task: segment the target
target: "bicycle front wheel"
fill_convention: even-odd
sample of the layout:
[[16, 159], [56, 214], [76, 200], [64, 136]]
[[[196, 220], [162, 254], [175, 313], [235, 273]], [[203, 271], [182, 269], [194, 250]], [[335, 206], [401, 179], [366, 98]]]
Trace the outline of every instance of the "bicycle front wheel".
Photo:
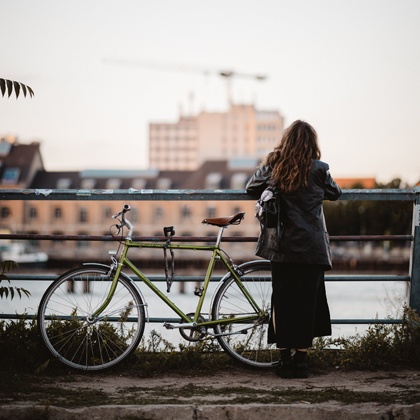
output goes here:
[[[271, 282], [271, 270], [269, 261], [257, 261], [243, 264], [239, 268], [243, 273], [240, 277], [240, 283], [231, 275], [227, 278], [216, 293], [212, 308], [212, 319], [225, 321], [217, 325], [214, 329], [217, 339], [222, 348], [234, 359], [249, 366], [265, 368], [274, 366], [279, 360], [278, 351], [275, 344], [267, 344], [268, 324], [271, 308], [272, 287]], [[253, 303], [247, 294], [252, 297]], [[229, 322], [225, 323], [227, 318]]]
[[113, 280], [108, 275], [109, 267], [87, 266], [67, 272], [54, 281], [45, 293], [41, 300], [38, 312], [38, 326], [40, 334], [49, 351], [62, 362], [73, 368], [85, 370], [101, 370], [115, 365], [131, 354], [137, 347], [144, 332], [145, 320], [144, 303], [138, 291], [131, 281], [121, 276], [118, 280], [116, 288], [111, 300], [105, 310], [96, 317], [91, 316], [101, 306], [107, 297]]

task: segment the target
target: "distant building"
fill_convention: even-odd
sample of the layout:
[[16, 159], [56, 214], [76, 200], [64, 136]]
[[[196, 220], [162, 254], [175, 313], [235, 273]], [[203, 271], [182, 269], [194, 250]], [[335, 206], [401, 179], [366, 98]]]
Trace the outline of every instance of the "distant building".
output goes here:
[[[207, 161], [195, 170], [109, 170], [63, 171], [49, 172], [43, 168], [39, 144], [24, 145], [10, 144], [0, 146], [0, 188], [26, 189], [125, 190], [132, 188], [137, 190], [144, 189], [162, 190], [173, 189], [244, 189], [246, 183], [256, 167], [256, 160], [239, 159]], [[0, 229], [12, 233], [54, 235], [109, 235], [111, 225], [116, 224], [111, 216], [121, 209], [123, 202], [42, 200], [22, 201], [9, 200], [0, 203]], [[246, 218], [241, 224], [228, 230], [227, 236], [254, 236], [258, 234], [259, 226], [254, 217], [255, 202], [250, 201], [142, 201], [133, 199], [130, 203], [132, 210], [130, 217], [135, 227], [135, 235], [148, 236], [163, 236], [163, 226], [174, 225], [177, 236], [213, 236], [217, 234], [217, 228], [200, 223], [204, 218], [228, 216], [241, 211], [246, 211]], [[32, 241], [33, 246], [47, 252], [51, 261], [95, 261], [102, 258], [107, 259], [107, 251], [116, 247], [114, 242], [63, 241], [53, 240], [49, 241]], [[247, 244], [246, 251], [242, 243], [227, 243], [225, 248], [230, 249], [229, 253], [242, 259], [253, 259], [255, 244]], [[145, 250], [140, 251], [140, 257], [161, 261], [163, 255], [152, 250]], [[199, 258], [200, 253], [194, 253], [187, 258]], [[178, 255], [178, 259], [182, 260], [182, 255]]]
[[[165, 190], [169, 189], [192, 190], [215, 190], [222, 189], [243, 190], [247, 181], [258, 166], [258, 160], [250, 152], [259, 150], [259, 159], [275, 144], [281, 122], [277, 120], [272, 129], [264, 128], [254, 130], [259, 133], [267, 133], [253, 139], [255, 144], [244, 153], [228, 160], [226, 156], [213, 157], [226, 149], [215, 141], [213, 146], [210, 142], [210, 137], [203, 136], [209, 143], [207, 160], [201, 147], [196, 147], [197, 162], [182, 160], [182, 152], [179, 159], [180, 165], [187, 168], [159, 168], [143, 170], [97, 170], [48, 172], [44, 169], [39, 143], [23, 144], [9, 139], [0, 141], [0, 189], [47, 189], [120, 190], [136, 189]], [[11, 200], [0, 202], [0, 230], [23, 234], [80, 235], [110, 235], [109, 227], [116, 222], [110, 217], [122, 208], [122, 202], [87, 201], [77, 200], [67, 202], [44, 200], [20, 201]], [[245, 210], [246, 216], [241, 225], [230, 228], [226, 234], [230, 236], [258, 236], [259, 226], [254, 216], [255, 201], [246, 201], [143, 201], [132, 199], [130, 217], [135, 227], [135, 235], [148, 236], [162, 236], [164, 226], [174, 225], [177, 236], [213, 236], [217, 234], [217, 228], [200, 223], [204, 218], [227, 216]], [[50, 260], [72, 261], [107, 259], [107, 250], [115, 248], [115, 242], [89, 242], [81, 240], [67, 242], [52, 240], [48, 241], [32, 241], [32, 245], [48, 253]], [[226, 243], [225, 249], [236, 259], [250, 259], [254, 257], [255, 243]], [[336, 181], [343, 188], [375, 188], [375, 178], [340, 178]], [[141, 250], [140, 257], [161, 262], [162, 255], [150, 250]], [[256, 117], [251, 108], [243, 110]], [[166, 166], [165, 159], [156, 165]], [[196, 252], [187, 257], [198, 258]], [[213, 118], [209, 114], [204, 118]], [[233, 143], [227, 147], [233, 149]]]
[[0, 188], [27, 188], [39, 171], [44, 169], [43, 163], [40, 150], [40, 145], [37, 141], [30, 144], [20, 144], [16, 139], [12, 138], [7, 139], [3, 138], [0, 141]]
[[257, 110], [254, 105], [232, 105], [227, 112], [202, 112], [195, 116], [182, 117], [176, 122], [157, 122], [149, 124], [149, 167], [161, 170], [194, 170], [199, 168], [205, 161], [229, 159], [231, 157], [248, 160], [262, 160], [281, 138], [283, 130], [283, 118], [277, 110]]
[[374, 189], [376, 186], [376, 179], [372, 177], [368, 178], [334, 178], [338, 185], [343, 189]]

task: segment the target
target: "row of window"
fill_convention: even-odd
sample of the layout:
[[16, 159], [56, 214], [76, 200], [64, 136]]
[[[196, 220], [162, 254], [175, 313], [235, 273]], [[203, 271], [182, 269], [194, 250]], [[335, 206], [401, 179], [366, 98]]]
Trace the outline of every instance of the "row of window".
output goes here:
[[[188, 131], [184, 128], [180, 128], [177, 126], [151, 126], [151, 132], [158, 132], [159, 130], [164, 131], [159, 138], [155, 133], [153, 136], [152, 143], [154, 139], [158, 140], [168, 140], [172, 139], [179, 140], [190, 139], [196, 141], [196, 136], [197, 132], [194, 128]], [[240, 125], [234, 123], [230, 125], [224, 123], [221, 128], [225, 131], [229, 130], [236, 131], [241, 128], [245, 132], [249, 131], [250, 127], [248, 124]], [[256, 127], [258, 131], [275, 131], [279, 130], [279, 126], [277, 122], [272, 123], [258, 124]], [[269, 118], [272, 120], [274, 118]]]
[[150, 139], [150, 144], [153, 145], [157, 143], [160, 144], [165, 143], [172, 143], [176, 144], [183, 143], [193, 144], [193, 145], [197, 143], [197, 137], [185, 136], [181, 134], [183, 133], [177, 133], [171, 136], [169, 135], [163, 136], [154, 136], [154, 137]]
[[[105, 184], [105, 189], [113, 189], [111, 190], [121, 189], [123, 183], [123, 179], [119, 178], [109, 178]], [[69, 189], [74, 187], [72, 179], [68, 178], [62, 178], [57, 180], [56, 185], [56, 189]], [[87, 178], [81, 180], [80, 185], [80, 189], [95, 189], [97, 186], [97, 182], [95, 179]], [[146, 183], [146, 179], [142, 178], [138, 178], [131, 181], [131, 187], [137, 189], [145, 188]]]
[[164, 145], [161, 143], [157, 143], [150, 146], [150, 152], [161, 153], [169, 152], [186, 153], [194, 153], [196, 148], [194, 143], [194, 145], [193, 146], [189, 145]]
[[186, 135], [194, 136], [195, 135], [197, 130], [195, 126], [187, 126], [183, 125], [183, 126], [176, 125], [150, 124], [150, 131], [164, 131], [168, 132], [172, 131], [176, 133], [182, 133]]
[[[85, 248], [100, 246], [99, 244], [85, 240], [79, 240], [74, 242], [76, 248], [80, 249]], [[31, 249], [41, 249], [41, 241], [34, 239], [36, 240], [30, 240], [29, 242]], [[67, 249], [69, 247], [69, 243], [64, 240], [59, 239], [55, 239], [51, 241], [55, 245], [60, 246], [65, 245]], [[177, 232], [177, 236], [181, 236], [188, 237], [195, 236], [190, 232], [186, 231], [179, 234]], [[57, 231], [52, 233], [52, 235], [62, 236], [66, 234], [62, 232]], [[204, 236], [210, 237], [214, 237], [216, 232], [212, 231], [213, 232], [209, 232]], [[232, 232], [232, 236], [238, 237], [243, 236], [240, 232]], [[151, 236], [163, 236], [163, 231], [158, 231], [160, 232], [156, 232]], [[88, 236], [89, 234], [85, 232], [78, 232], [77, 235], [84, 235]], [[110, 233], [108, 231], [103, 233], [104, 236], [108, 236]], [[40, 233], [35, 231], [30, 233], [35, 235]], [[209, 242], [209, 244], [213, 244], [213, 242]], [[138, 234], [141, 235], [141, 233]]]
[[257, 140], [258, 143], [263, 143], [268, 144], [273, 147], [274, 147], [279, 140], [279, 138], [273, 137], [258, 137]]
[[183, 153], [185, 152], [180, 151], [170, 150], [166, 150], [165, 153], [157, 153], [156, 151], [152, 150], [151, 151], [151, 159], [154, 160], [161, 162], [164, 161], [172, 162], [170, 161], [180, 162], [195, 161], [197, 160], [197, 156], [195, 152]]
[[[37, 207], [30, 206], [26, 211], [26, 216], [31, 220], [35, 220], [39, 218], [39, 212]], [[56, 207], [52, 209], [51, 219], [60, 220], [63, 218], [63, 214], [64, 210], [60, 207]], [[86, 208], [79, 208], [78, 221], [81, 223], [86, 223], [88, 220], [88, 212]], [[0, 218], [6, 219], [12, 216], [12, 210], [8, 207], [0, 207]], [[108, 209], [105, 209], [104, 214], [106, 214]]]
[[258, 125], [257, 126], [257, 131], [279, 131], [279, 127], [277, 125], [269, 124], [260, 124]]
[[[95, 213], [87, 208], [83, 207], [79, 208], [76, 216], [79, 223], [85, 223], [92, 222], [97, 216], [97, 212], [95, 209]], [[179, 209], [179, 216], [181, 220], [189, 219], [192, 215], [192, 207], [185, 205]], [[64, 213], [65, 209], [61, 207], [56, 207], [52, 209], [51, 219], [57, 221], [64, 218]], [[161, 220], [165, 214], [165, 208], [158, 206], [153, 209], [152, 219], [155, 221]], [[37, 220], [39, 217], [39, 212], [37, 207], [30, 206], [27, 210], [27, 217], [31, 220]], [[110, 207], [104, 207], [102, 210], [102, 214], [99, 221], [107, 220], [111, 218], [114, 213]], [[12, 211], [10, 207], [5, 206], [0, 208], [0, 218], [5, 219], [12, 217]], [[137, 209], [133, 209], [130, 213], [130, 220], [134, 223], [140, 221], [139, 212]], [[210, 206], [206, 208], [206, 218], [216, 217], [216, 207]], [[232, 210], [236, 213], [240, 211], [239, 207]]]

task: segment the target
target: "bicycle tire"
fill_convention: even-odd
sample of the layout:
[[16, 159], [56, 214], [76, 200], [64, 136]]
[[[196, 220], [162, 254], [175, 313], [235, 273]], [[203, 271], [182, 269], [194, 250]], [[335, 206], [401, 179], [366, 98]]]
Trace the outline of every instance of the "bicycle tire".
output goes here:
[[108, 306], [96, 319], [89, 319], [90, 315], [102, 304], [107, 296], [113, 279], [108, 276], [109, 267], [87, 266], [79, 269], [72, 270], [62, 275], [52, 283], [43, 296], [40, 303], [37, 317], [39, 332], [48, 350], [63, 363], [75, 369], [88, 370], [101, 370], [114, 366], [130, 355], [137, 347], [143, 335], [145, 324], [145, 313], [143, 299], [135, 286], [123, 276], [119, 277], [115, 292]]
[[[261, 260], [242, 264], [239, 268], [243, 273], [240, 277], [243, 284], [263, 312], [259, 316], [237, 284], [232, 274], [227, 277], [216, 293], [212, 307], [212, 319], [217, 320], [231, 318], [232, 322], [228, 324], [220, 324], [215, 326], [214, 331], [218, 341], [224, 351], [237, 361], [248, 366], [260, 368], [269, 368], [278, 363], [279, 355], [275, 344], [267, 344], [268, 324], [271, 308], [271, 297], [272, 291], [270, 262]], [[254, 313], [256, 317], [256, 321], [240, 322], [235, 322], [235, 318], [239, 316], [252, 316]]]

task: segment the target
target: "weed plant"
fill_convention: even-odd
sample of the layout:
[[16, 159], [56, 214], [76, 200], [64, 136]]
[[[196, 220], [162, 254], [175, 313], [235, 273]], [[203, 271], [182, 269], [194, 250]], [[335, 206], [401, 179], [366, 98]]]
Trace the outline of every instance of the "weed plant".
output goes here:
[[412, 309], [405, 307], [403, 311], [402, 324], [371, 324], [363, 335], [357, 335], [345, 338], [320, 338], [315, 340], [315, 345], [311, 352], [311, 360], [319, 367], [327, 368], [333, 366], [344, 369], [371, 369], [401, 367], [420, 367], [420, 316]]
[[[317, 338], [309, 354], [309, 362], [312, 369], [322, 370], [341, 369], [361, 369], [420, 368], [420, 316], [413, 310], [404, 307], [402, 324], [372, 324], [364, 334], [346, 338]], [[184, 342], [176, 346], [166, 340], [153, 329], [148, 337], [144, 337], [135, 353], [123, 362], [107, 371], [146, 377], [164, 374], [196, 374], [215, 373], [238, 366], [221, 349], [215, 340], [207, 340], [195, 343]], [[36, 320], [23, 317], [15, 321], [0, 321], [0, 372], [4, 378], [6, 372], [33, 374], [45, 372], [59, 374], [70, 370], [53, 358], [44, 346], [38, 334]]]

